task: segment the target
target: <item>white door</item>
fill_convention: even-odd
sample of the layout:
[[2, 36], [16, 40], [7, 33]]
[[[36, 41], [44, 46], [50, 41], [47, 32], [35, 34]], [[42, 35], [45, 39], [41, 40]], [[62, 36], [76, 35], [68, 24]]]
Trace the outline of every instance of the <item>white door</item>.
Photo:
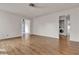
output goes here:
[[30, 20], [25, 19], [25, 34], [30, 34]]

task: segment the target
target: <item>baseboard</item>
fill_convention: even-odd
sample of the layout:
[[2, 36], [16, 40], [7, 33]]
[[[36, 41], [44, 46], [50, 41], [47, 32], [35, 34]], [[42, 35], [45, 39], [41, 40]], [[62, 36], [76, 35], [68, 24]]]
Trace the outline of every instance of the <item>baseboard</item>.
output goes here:
[[21, 38], [21, 36], [15, 36], [17, 37], [12, 37], [8, 38], [0, 39], [1, 41], [4, 40], [14, 39]]
[[55, 37], [51, 37], [42, 35], [36, 34], [31, 34], [31, 36], [38, 36], [50, 38], [58, 39], [60, 38]]

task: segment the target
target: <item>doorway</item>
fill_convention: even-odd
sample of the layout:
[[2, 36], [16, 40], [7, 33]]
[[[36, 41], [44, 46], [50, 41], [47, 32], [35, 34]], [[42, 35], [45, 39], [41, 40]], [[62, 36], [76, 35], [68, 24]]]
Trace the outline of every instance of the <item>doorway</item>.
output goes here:
[[29, 37], [30, 33], [30, 20], [26, 19], [22, 19], [22, 39], [27, 39]]
[[64, 16], [59, 16], [59, 43], [60, 47], [68, 47], [70, 38], [70, 15], [62, 15]]

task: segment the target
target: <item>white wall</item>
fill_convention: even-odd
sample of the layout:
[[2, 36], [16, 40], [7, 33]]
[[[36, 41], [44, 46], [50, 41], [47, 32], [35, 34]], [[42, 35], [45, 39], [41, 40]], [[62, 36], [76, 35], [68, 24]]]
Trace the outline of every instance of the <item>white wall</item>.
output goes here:
[[78, 41], [79, 43], [79, 8], [75, 8], [75, 9], [66, 10], [58, 12], [53, 13], [49, 15], [44, 16], [33, 19], [32, 27], [33, 29], [32, 30], [32, 34], [34, 34], [46, 36], [58, 38], [59, 34], [59, 27], [58, 29], [59, 25], [58, 22], [59, 18], [60, 17], [58, 16], [65, 15], [69, 14], [70, 16], [71, 29], [70, 30], [70, 40], [74, 41]]
[[[46, 36], [53, 37], [58, 37], [58, 33], [57, 35], [58, 31], [58, 27], [57, 24], [58, 26], [58, 21], [55, 21], [57, 20], [59, 20], [51, 15], [50, 16], [46, 16], [38, 18], [33, 20], [33, 27], [32, 25], [33, 29], [32, 33], [34, 34]], [[54, 18], [55, 20], [53, 20]]]
[[19, 16], [11, 13], [0, 11], [0, 39], [11, 38], [12, 37], [16, 37], [21, 35], [21, 21], [20, 21], [22, 16]]

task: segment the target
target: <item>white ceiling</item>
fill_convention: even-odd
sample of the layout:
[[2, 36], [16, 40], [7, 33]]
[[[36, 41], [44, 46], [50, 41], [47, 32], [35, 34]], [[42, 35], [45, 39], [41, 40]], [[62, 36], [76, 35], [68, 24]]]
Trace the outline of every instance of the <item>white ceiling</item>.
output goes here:
[[11, 12], [17, 14], [25, 16], [28, 18], [32, 18], [41, 16], [49, 13], [53, 13], [54, 12], [63, 10], [73, 8], [78, 7], [79, 5], [78, 3], [35, 3], [36, 7], [31, 7], [30, 8], [29, 3], [0, 3], [0, 10]]

